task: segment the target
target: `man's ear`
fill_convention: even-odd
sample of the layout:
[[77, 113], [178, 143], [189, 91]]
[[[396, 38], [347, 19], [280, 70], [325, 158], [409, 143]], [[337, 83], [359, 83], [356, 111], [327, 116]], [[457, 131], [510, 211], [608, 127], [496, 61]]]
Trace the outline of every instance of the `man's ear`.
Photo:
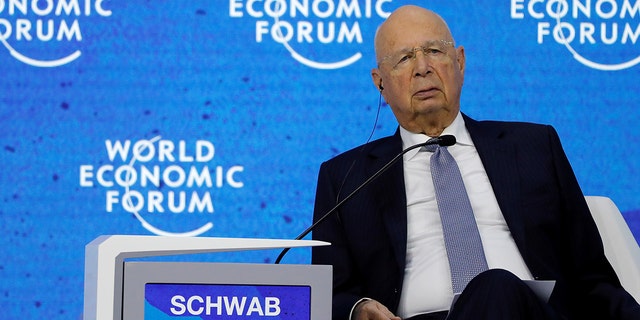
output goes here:
[[460, 46], [456, 48], [456, 58], [459, 66], [460, 72], [464, 80], [464, 75], [466, 64], [465, 51], [463, 46]]
[[371, 72], [372, 81], [379, 91], [381, 91], [384, 89], [383, 84], [382, 77], [381, 77], [378, 69], [377, 68], [373, 68]]

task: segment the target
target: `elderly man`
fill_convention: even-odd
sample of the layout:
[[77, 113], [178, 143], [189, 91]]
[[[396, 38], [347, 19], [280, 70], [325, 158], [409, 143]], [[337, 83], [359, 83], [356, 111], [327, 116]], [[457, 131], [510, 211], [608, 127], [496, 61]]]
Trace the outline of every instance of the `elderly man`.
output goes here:
[[[554, 129], [546, 125], [473, 120], [460, 112], [460, 96], [464, 80], [465, 52], [463, 47], [457, 46], [445, 21], [434, 12], [415, 6], [405, 6], [396, 10], [379, 28], [375, 41], [378, 66], [370, 72], [375, 85], [391, 108], [399, 124], [396, 134], [346, 152], [322, 164], [319, 174], [314, 219], [318, 219], [349, 193], [405, 149], [435, 137], [455, 135], [455, 145], [435, 139], [431, 146], [413, 149], [405, 154], [373, 183], [369, 184], [314, 230], [314, 239], [332, 242], [331, 246], [313, 248], [312, 263], [334, 265], [333, 319], [445, 319], [601, 319], [640, 319], [640, 308], [635, 300], [624, 290], [604, 255], [601, 241], [581, 191]], [[537, 297], [522, 280], [555, 280], [556, 284], [548, 302]], [[454, 294], [462, 293], [451, 311]], [[461, 226], [461, 221], [470, 221], [471, 226]]]

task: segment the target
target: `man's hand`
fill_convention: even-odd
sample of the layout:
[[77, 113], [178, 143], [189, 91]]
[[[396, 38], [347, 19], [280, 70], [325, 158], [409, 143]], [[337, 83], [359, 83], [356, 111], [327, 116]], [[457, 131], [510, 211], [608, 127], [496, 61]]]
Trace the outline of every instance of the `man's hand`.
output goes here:
[[389, 311], [387, 307], [378, 302], [374, 300], [367, 300], [361, 302], [356, 305], [353, 316], [352, 315], [352, 320], [400, 320], [400, 317], [395, 316], [394, 314]]

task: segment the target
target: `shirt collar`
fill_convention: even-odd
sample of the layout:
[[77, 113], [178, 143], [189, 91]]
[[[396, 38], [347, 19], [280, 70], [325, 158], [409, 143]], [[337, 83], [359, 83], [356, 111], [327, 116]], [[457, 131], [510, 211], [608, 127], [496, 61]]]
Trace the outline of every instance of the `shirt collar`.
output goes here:
[[[451, 124], [443, 130], [442, 135], [453, 135], [456, 139], [456, 145], [472, 146], [473, 143], [465, 125], [461, 112], [458, 112], [457, 116]], [[403, 144], [403, 150], [413, 145], [425, 142], [432, 138], [424, 134], [411, 132], [400, 126], [400, 133]], [[405, 159], [412, 159], [422, 148], [418, 148], [411, 150], [405, 154]]]

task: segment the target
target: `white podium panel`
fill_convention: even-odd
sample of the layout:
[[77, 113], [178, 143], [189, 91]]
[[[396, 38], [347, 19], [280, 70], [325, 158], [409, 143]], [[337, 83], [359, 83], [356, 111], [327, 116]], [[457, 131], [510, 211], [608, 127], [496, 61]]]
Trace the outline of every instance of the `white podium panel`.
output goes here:
[[[250, 239], [244, 238], [173, 237], [172, 237], [119, 235], [99, 236], [85, 247], [85, 271], [84, 320], [105, 320], [122, 319], [125, 259], [132, 258], [218, 252], [286, 248], [293, 248], [323, 245], [330, 245], [325, 242], [309, 240]], [[266, 278], [271, 275], [265, 266], [264, 273], [255, 275]], [[286, 265], [269, 265], [275, 268], [290, 268]], [[331, 282], [331, 271], [325, 281]], [[330, 268], [330, 266], [315, 266], [320, 267]], [[164, 275], [170, 277], [171, 272]], [[326, 313], [330, 316], [331, 309]]]
[[124, 274], [123, 313], [122, 319], [141, 320], [164, 319], [186, 317], [224, 320], [241, 319], [320, 320], [331, 320], [332, 267], [323, 265], [293, 265], [218, 263], [158, 262], [125, 262]]

